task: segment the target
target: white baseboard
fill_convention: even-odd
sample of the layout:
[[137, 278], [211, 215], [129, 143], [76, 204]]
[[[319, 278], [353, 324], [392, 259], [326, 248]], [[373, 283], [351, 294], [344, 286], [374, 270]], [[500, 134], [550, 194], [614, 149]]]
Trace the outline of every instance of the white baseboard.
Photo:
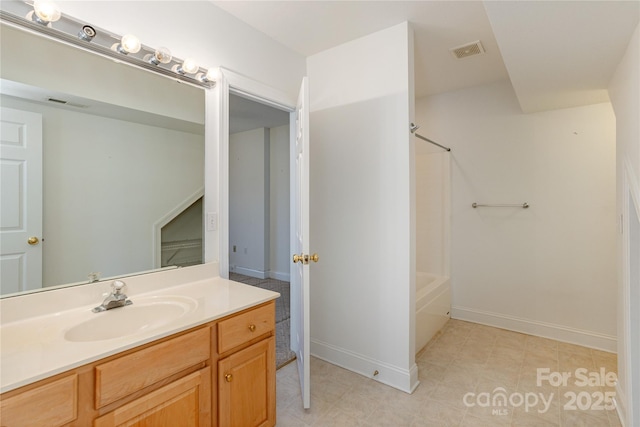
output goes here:
[[625, 394], [622, 391], [619, 384], [616, 384], [616, 395], [614, 399], [616, 410], [620, 423], [623, 427], [627, 426], [626, 420], [627, 408], [628, 407]]
[[270, 278], [283, 281], [290, 282], [290, 273], [285, 273], [270, 271], [263, 271], [237, 266], [230, 266], [229, 271], [235, 273], [261, 279], [265, 279]]
[[235, 273], [260, 279], [267, 279], [268, 277], [268, 272], [251, 269], [237, 266], [230, 266], [230, 272], [234, 272]]
[[280, 272], [270, 271], [269, 274], [269, 278], [270, 278], [287, 282], [290, 282], [290, 273], [284, 273]]
[[[310, 351], [313, 356], [328, 362], [395, 388], [408, 393], [412, 393], [419, 384], [418, 377], [418, 369], [416, 363], [408, 370], [390, 365], [386, 363], [369, 358], [363, 355], [316, 340], [312, 339]], [[379, 373], [374, 376], [375, 371]]]
[[459, 306], [452, 306], [451, 313], [452, 318], [486, 325], [547, 338], [614, 353], [617, 352], [617, 338], [614, 336], [548, 323], [491, 312], [487, 312]]

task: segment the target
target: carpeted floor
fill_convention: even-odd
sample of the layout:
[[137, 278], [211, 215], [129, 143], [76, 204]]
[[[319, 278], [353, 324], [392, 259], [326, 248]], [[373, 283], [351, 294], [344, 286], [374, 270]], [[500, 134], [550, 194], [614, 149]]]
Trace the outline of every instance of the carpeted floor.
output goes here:
[[276, 299], [276, 366], [279, 368], [285, 365], [295, 358], [295, 353], [290, 350], [290, 283], [274, 279], [260, 279], [230, 272], [230, 280], [231, 280], [274, 291], [280, 293], [280, 298]]

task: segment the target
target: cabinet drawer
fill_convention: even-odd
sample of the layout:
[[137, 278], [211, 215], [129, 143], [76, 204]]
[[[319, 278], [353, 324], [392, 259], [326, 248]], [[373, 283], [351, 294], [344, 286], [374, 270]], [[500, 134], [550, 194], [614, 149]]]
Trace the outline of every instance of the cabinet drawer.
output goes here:
[[205, 427], [211, 425], [211, 371], [208, 367], [175, 381], [96, 419], [93, 427], [106, 427], [126, 425], [147, 426], [194, 426]]
[[275, 329], [275, 305], [273, 302], [266, 305], [232, 317], [218, 323], [218, 352], [222, 354], [251, 340]]
[[211, 340], [210, 328], [206, 327], [170, 340], [118, 358], [95, 367], [96, 383], [95, 408], [98, 409], [192, 366], [196, 365], [210, 358]]
[[32, 427], [43, 426], [60, 426], [68, 423], [76, 419], [77, 415], [78, 375], [72, 375], [24, 392], [9, 398], [3, 399], [0, 404], [2, 424], [13, 427], [26, 426]]

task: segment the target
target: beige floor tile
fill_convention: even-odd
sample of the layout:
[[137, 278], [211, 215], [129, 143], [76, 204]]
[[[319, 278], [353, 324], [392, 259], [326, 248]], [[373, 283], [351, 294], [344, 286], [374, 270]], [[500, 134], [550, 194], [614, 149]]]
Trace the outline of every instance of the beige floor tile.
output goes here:
[[[333, 426], [400, 426], [423, 427], [473, 426], [490, 427], [509, 426], [620, 427], [615, 411], [584, 411], [567, 409], [565, 393], [605, 391], [604, 387], [575, 387], [575, 369], [582, 368], [598, 372], [600, 366], [615, 373], [618, 360], [614, 354], [550, 340], [456, 320], [451, 320], [416, 358], [420, 385], [411, 395], [312, 357], [312, 410], [302, 410], [297, 370], [295, 365], [286, 366], [277, 372], [278, 426]], [[507, 394], [543, 393], [546, 400], [554, 393], [548, 412], [540, 413], [533, 409], [525, 411], [523, 406], [507, 406], [506, 416], [493, 412], [495, 408], [466, 405], [463, 398], [468, 393], [497, 393], [502, 391]], [[548, 368], [550, 372], [569, 371], [571, 375], [567, 387], [554, 387], [545, 382], [537, 386], [537, 368]]]
[[356, 418], [334, 407], [329, 411], [322, 416], [312, 427], [335, 427], [339, 426], [344, 427], [359, 427], [370, 426], [365, 420]]
[[532, 412], [518, 411], [514, 411], [512, 419], [512, 426], [517, 427], [560, 427], [560, 418], [557, 414], [553, 417], [549, 416], [544, 416], [540, 414]]
[[491, 370], [499, 370], [508, 373], [519, 374], [521, 370], [522, 364], [522, 360], [514, 359], [505, 356], [504, 354], [497, 353], [491, 355], [487, 360], [484, 368]]
[[500, 343], [496, 343], [493, 348], [491, 355], [500, 357], [508, 359], [514, 363], [521, 365], [524, 359], [525, 352], [524, 347], [514, 347], [504, 346]]
[[285, 410], [277, 412], [276, 423], [277, 427], [308, 427], [309, 425], [298, 418], [291, 413]]
[[376, 409], [366, 421], [372, 426], [389, 427], [387, 426], [402, 427], [410, 427], [413, 423], [415, 417], [414, 413], [406, 411], [401, 408], [385, 407], [381, 407]]
[[311, 381], [311, 398], [318, 398], [326, 401], [330, 403], [333, 403], [339, 400], [352, 389], [350, 386], [327, 379], [318, 379]]
[[481, 377], [481, 374], [472, 374], [458, 370], [454, 369], [450, 367], [445, 374], [444, 379], [440, 382], [440, 386], [445, 385], [448, 387], [457, 388], [465, 392], [461, 394], [463, 395], [467, 392], [473, 392], [475, 389], [477, 384]]
[[616, 411], [608, 411], [607, 415], [609, 419], [610, 427], [622, 427], [622, 425], [619, 417]]
[[561, 425], [569, 427], [609, 427], [609, 418], [606, 411], [586, 411], [560, 410]]
[[365, 421], [378, 407], [378, 401], [374, 399], [354, 393], [349, 393], [339, 400], [335, 405], [336, 409], [352, 418]]
[[397, 393], [403, 393], [395, 389], [386, 385], [373, 380], [368, 379], [366, 383], [361, 383], [351, 389], [351, 393], [359, 396], [364, 397], [375, 400], [379, 400], [383, 401], [389, 399], [393, 399], [393, 396]]
[[417, 400], [423, 404], [426, 399], [428, 399], [439, 384], [439, 382], [430, 382], [427, 380], [420, 379], [420, 383], [412, 395]]
[[287, 412], [301, 421], [309, 425], [313, 425], [316, 422], [332, 408], [333, 404], [325, 401], [320, 398], [314, 398], [310, 409], [303, 409], [301, 399], [291, 403], [286, 409]]
[[442, 366], [434, 364], [426, 360], [419, 360], [415, 363], [417, 363], [419, 371], [420, 380], [428, 378], [438, 381], [442, 380], [446, 371]]
[[515, 389], [518, 383], [519, 377], [519, 373], [517, 370], [513, 371], [505, 370], [498, 367], [492, 367], [486, 366], [482, 372], [482, 376], [480, 381], [486, 380], [494, 382], [498, 386]]
[[522, 366], [521, 370], [526, 371], [533, 369], [534, 371], [538, 368], [549, 368], [553, 372], [557, 372], [559, 368], [559, 364], [557, 354], [544, 354], [530, 351], [526, 351], [523, 359]]
[[464, 418], [460, 425], [462, 427], [490, 427], [511, 426], [511, 417], [508, 415], [497, 415], [486, 417], [480, 417], [467, 413]]
[[569, 353], [579, 354], [587, 356], [591, 356], [591, 349], [581, 346], [573, 344], [568, 343], [558, 342], [558, 351], [562, 352]]
[[431, 394], [431, 400], [445, 404], [465, 411], [467, 408], [463, 400], [465, 394], [474, 391], [475, 387], [471, 388], [464, 386], [444, 383], [440, 383], [433, 391]]
[[491, 350], [496, 342], [497, 339], [495, 335], [482, 334], [476, 335], [472, 333], [464, 344], [468, 347], [475, 347], [479, 349], [487, 349]]
[[527, 349], [542, 347], [547, 347], [552, 348], [558, 350], [558, 341], [547, 338], [531, 335], [527, 335], [525, 340]]
[[589, 371], [595, 370], [595, 364], [591, 355], [592, 354], [575, 353], [559, 351], [558, 355], [559, 363], [559, 367], [560, 371], [565, 372], [569, 372], [574, 373], [576, 369], [583, 368], [587, 369]]
[[594, 362], [595, 368], [598, 369], [603, 366], [607, 371], [613, 372], [617, 372], [617, 355], [612, 353], [605, 352], [597, 350], [592, 350], [592, 354]]
[[420, 359], [423, 360], [427, 360], [431, 363], [441, 366], [445, 368], [449, 365], [458, 353], [454, 352], [448, 352], [438, 348], [428, 347], [422, 355]]
[[415, 416], [414, 425], [436, 425], [445, 427], [452, 426], [458, 426], [461, 422], [467, 409], [461, 409], [441, 402], [435, 401], [431, 399], [427, 399], [417, 412]]

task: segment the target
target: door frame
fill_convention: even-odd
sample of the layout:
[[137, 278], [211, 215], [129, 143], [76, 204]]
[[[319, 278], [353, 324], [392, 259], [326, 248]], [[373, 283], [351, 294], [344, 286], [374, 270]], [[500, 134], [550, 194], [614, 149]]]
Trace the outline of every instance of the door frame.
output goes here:
[[297, 100], [279, 90], [249, 78], [233, 71], [221, 67], [216, 86], [218, 93], [218, 106], [222, 123], [217, 123], [218, 129], [218, 178], [219, 186], [218, 190], [219, 198], [219, 233], [219, 273], [221, 277], [229, 279], [229, 130], [228, 126], [229, 120], [229, 92], [237, 95], [290, 113], [296, 110]]

